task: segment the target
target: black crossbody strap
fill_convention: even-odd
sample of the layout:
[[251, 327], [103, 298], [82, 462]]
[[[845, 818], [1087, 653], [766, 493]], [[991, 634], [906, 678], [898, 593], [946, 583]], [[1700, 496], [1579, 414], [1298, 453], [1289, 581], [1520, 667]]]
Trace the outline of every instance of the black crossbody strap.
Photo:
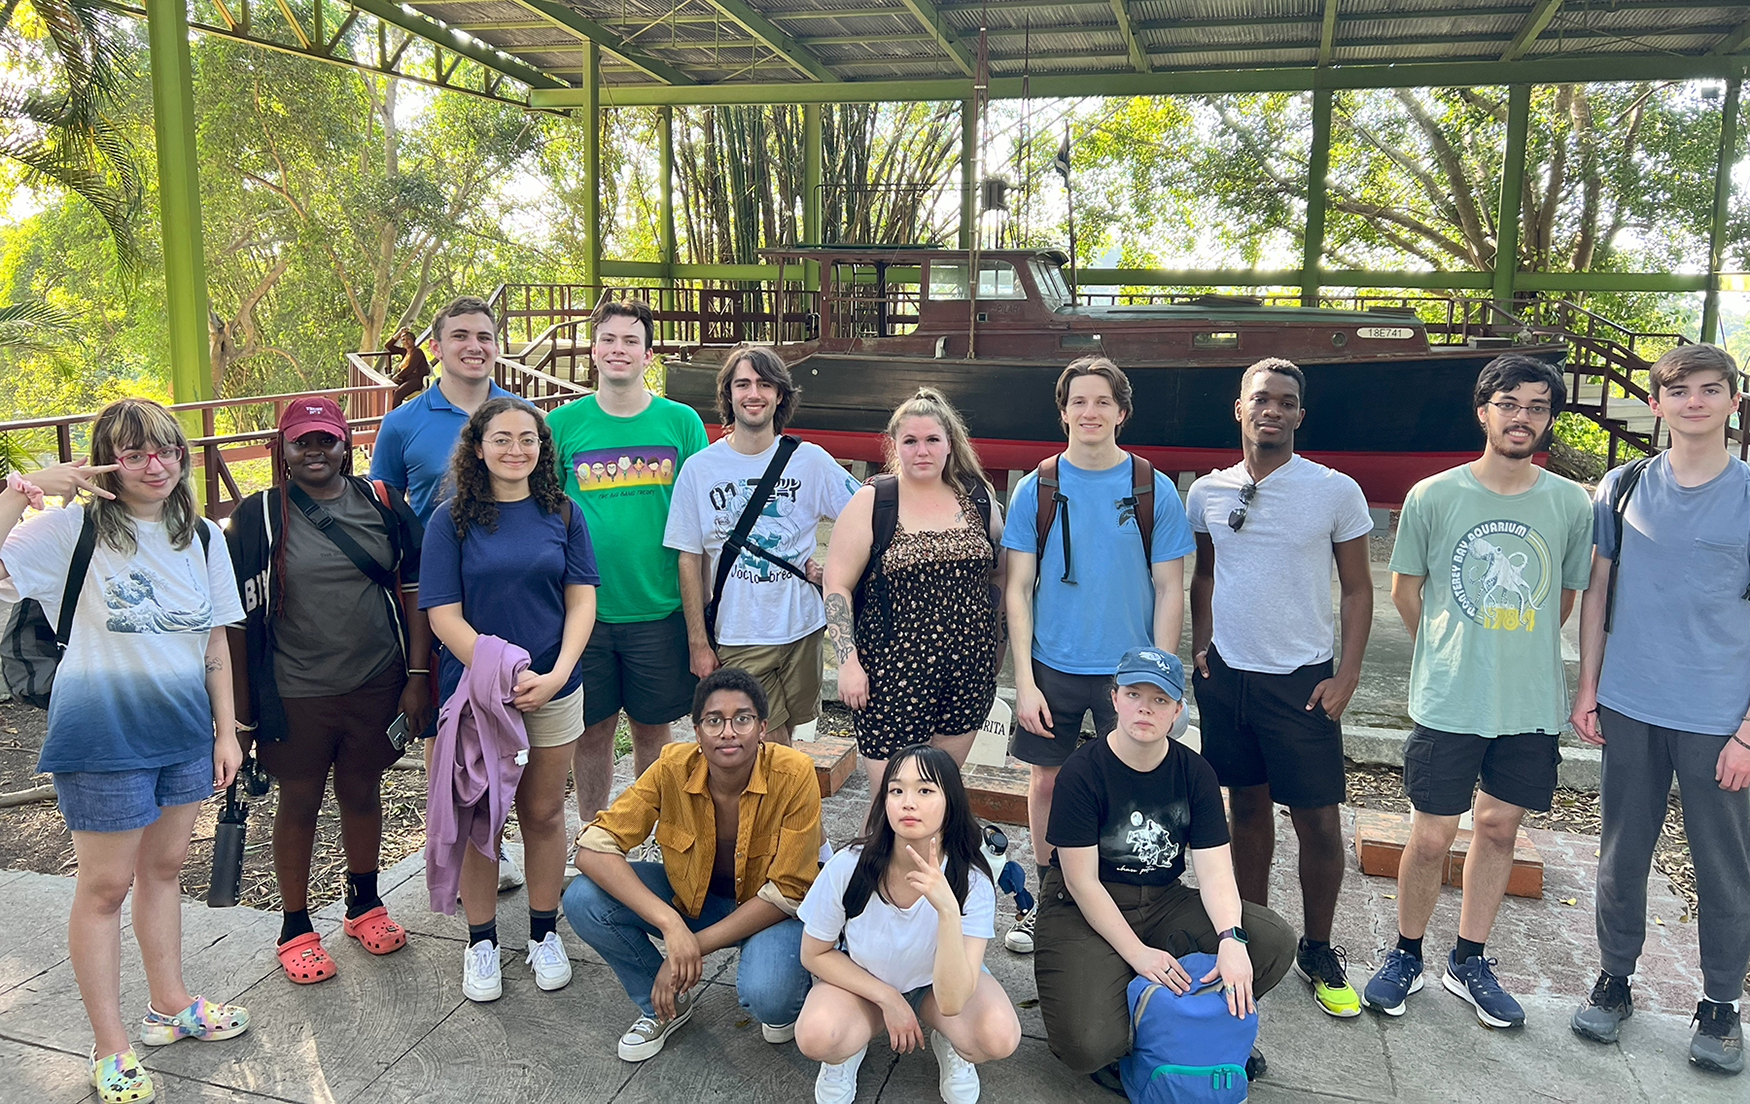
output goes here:
[[349, 560], [359, 571], [376, 584], [394, 592], [398, 586], [396, 576], [384, 568], [346, 533], [343, 527], [300, 487], [293, 482], [286, 486], [290, 500]]
[[1622, 558], [1626, 508], [1629, 499], [1646, 469], [1655, 458], [1641, 458], [1627, 465], [1613, 490], [1611, 502], [1615, 539], [1614, 553], [1609, 570], [1606, 594], [1604, 628], [1607, 635], [1613, 630], [1614, 608], [1618, 572]]
[[780, 438], [773, 456], [755, 487], [734, 528], [725, 541], [718, 558], [711, 597], [705, 608], [704, 615], [708, 634], [714, 642], [716, 614], [724, 588], [736, 557], [745, 549], [784, 567], [793, 573], [805, 578], [805, 574], [786, 562], [766, 554], [762, 550], [746, 544], [746, 539], [770, 497], [790, 457], [800, 445], [800, 438], [785, 434]]
[[83, 506], [81, 527], [70, 562], [60, 608], [56, 633], [58, 651], [64, 654], [70, 639], [75, 612], [95, 549], [96, 541], [95, 515], [91, 507]]

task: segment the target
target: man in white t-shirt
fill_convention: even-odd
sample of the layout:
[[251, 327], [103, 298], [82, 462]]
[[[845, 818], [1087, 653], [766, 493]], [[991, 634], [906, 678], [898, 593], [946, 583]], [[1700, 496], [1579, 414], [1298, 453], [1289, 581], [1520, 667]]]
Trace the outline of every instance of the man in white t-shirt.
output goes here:
[[[819, 588], [821, 566], [813, 559], [819, 522], [837, 517], [858, 487], [856, 481], [819, 445], [785, 441], [781, 433], [796, 409], [799, 392], [786, 366], [771, 349], [747, 344], [729, 352], [716, 381], [721, 422], [733, 431], [691, 458], [676, 479], [663, 544], [679, 551], [680, 588], [694, 676], [702, 678], [721, 665], [745, 668], [758, 679], [770, 702], [767, 739], [787, 746], [792, 731], [819, 715], [825, 612]], [[767, 473], [774, 477], [737, 548], [726, 552]]]
[[[1243, 900], [1266, 906], [1275, 839], [1274, 804], [1286, 805], [1298, 837], [1305, 932], [1297, 951], [1296, 972], [1310, 984], [1320, 1009], [1341, 1019], [1360, 1015], [1360, 999], [1346, 978], [1344, 953], [1329, 942], [1345, 863], [1339, 809], [1346, 792], [1340, 717], [1356, 688], [1373, 612], [1367, 537], [1373, 526], [1365, 497], [1354, 479], [1293, 453], [1294, 434], [1304, 418], [1305, 374], [1282, 358], [1266, 358], [1245, 369], [1235, 406], [1244, 455], [1242, 463], [1197, 479], [1188, 493], [1187, 512], [1198, 547], [1191, 592], [1196, 694], [1204, 755], [1229, 793], [1235, 875]], [[1342, 655], [1337, 664], [1330, 586], [1333, 562], [1341, 585]]]

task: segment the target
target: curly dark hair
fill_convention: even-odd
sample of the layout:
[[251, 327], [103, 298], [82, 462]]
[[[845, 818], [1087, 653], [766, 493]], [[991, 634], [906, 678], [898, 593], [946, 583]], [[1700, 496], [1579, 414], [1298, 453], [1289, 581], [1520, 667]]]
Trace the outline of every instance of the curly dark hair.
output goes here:
[[509, 395], [487, 399], [471, 416], [463, 428], [452, 456], [449, 480], [455, 492], [448, 502], [459, 538], [465, 538], [470, 525], [479, 525], [489, 532], [496, 532], [499, 512], [485, 461], [476, 453], [483, 443], [486, 428], [495, 416], [510, 411], [526, 412], [535, 420], [540, 444], [539, 456], [528, 480], [530, 495], [546, 513], [561, 513], [566, 498], [557, 474], [555, 446], [549, 429], [539, 410], [521, 398]]

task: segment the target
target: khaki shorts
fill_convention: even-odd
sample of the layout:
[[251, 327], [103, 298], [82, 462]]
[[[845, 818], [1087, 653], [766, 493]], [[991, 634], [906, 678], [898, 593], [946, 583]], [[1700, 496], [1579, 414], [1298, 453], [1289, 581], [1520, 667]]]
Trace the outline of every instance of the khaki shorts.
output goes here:
[[552, 700], [537, 709], [523, 714], [529, 745], [533, 747], [554, 747], [566, 745], [579, 738], [584, 728], [583, 714], [584, 688], [581, 686], [566, 696]]
[[716, 649], [720, 665], [744, 668], [757, 679], [768, 697], [769, 710], [768, 725], [795, 728], [818, 717], [823, 673], [822, 644], [825, 631], [823, 627], [792, 643], [773, 645], [722, 645]]

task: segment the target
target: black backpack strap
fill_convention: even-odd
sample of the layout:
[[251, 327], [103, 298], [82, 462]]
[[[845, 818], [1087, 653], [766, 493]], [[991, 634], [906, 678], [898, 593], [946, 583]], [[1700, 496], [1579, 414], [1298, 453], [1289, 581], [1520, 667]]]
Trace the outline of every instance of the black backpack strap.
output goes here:
[[856, 594], [861, 595], [875, 574], [881, 559], [891, 542], [897, 528], [898, 498], [898, 476], [884, 473], [873, 476], [869, 481], [875, 490], [872, 514], [872, 539], [869, 557], [856, 588]]
[[990, 487], [980, 478], [974, 481], [968, 492], [977, 510], [981, 520], [983, 533], [989, 539], [993, 508], [990, 493]]
[[[1614, 551], [1608, 577], [1604, 628], [1607, 635], [1613, 627], [1614, 604], [1618, 573], [1622, 557], [1626, 507], [1629, 499], [1645, 471], [1655, 458], [1643, 457], [1632, 462], [1623, 469], [1623, 473], [1612, 490], [1611, 502], [1614, 530]], [[1750, 599], [1750, 590], [1745, 596]]]
[[734, 562], [741, 551], [746, 550], [782, 566], [798, 576], [806, 577], [803, 571], [746, 543], [746, 539], [770, 497], [791, 456], [801, 444], [800, 438], [786, 434], [780, 438], [773, 456], [755, 487], [733, 530], [726, 538], [719, 555], [714, 578], [712, 594], [703, 612], [709, 638], [714, 642], [716, 615], [723, 591]]
[[286, 489], [290, 500], [318, 530], [338, 548], [358, 570], [373, 582], [393, 592], [399, 588], [395, 575], [381, 565], [346, 533], [341, 525], [300, 487], [294, 483], [288, 483]]
[[1053, 455], [1042, 460], [1036, 470], [1036, 559], [1042, 564], [1049, 533], [1054, 521], [1060, 521], [1064, 564], [1061, 582], [1071, 582], [1072, 562], [1068, 498], [1061, 493], [1057, 472], [1059, 456]]
[[1149, 460], [1131, 453], [1132, 471], [1132, 491], [1124, 504], [1132, 507], [1139, 528], [1144, 556], [1145, 571], [1152, 572], [1152, 533], [1154, 517], [1154, 501], [1155, 495], [1154, 470]]
[[70, 562], [59, 613], [56, 632], [58, 653], [64, 653], [70, 639], [75, 612], [95, 549], [96, 541], [95, 516], [91, 506], [82, 506], [82, 523]]

